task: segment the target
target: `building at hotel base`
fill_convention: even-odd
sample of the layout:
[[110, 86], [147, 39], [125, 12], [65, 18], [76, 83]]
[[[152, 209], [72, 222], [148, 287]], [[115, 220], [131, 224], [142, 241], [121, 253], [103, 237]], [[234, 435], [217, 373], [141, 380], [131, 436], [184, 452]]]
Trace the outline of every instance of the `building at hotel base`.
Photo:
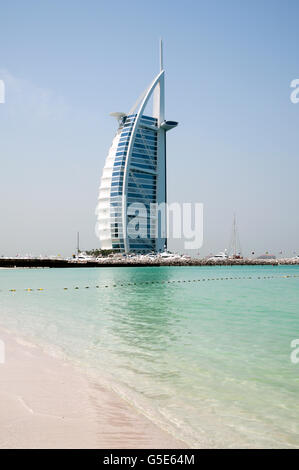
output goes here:
[[[157, 211], [157, 205], [162, 206], [166, 201], [166, 132], [177, 126], [177, 122], [165, 120], [164, 113], [165, 89], [164, 85], [165, 73], [163, 67], [161, 43], [161, 65], [159, 74], [156, 76], [139, 101], [129, 113], [111, 113], [118, 121], [118, 128], [107, 156], [101, 179], [97, 209], [97, 220], [96, 233], [99, 238], [102, 249], [111, 249], [125, 253], [138, 253], [161, 252], [167, 245], [166, 222], [166, 216]], [[153, 109], [152, 116], [144, 114], [146, 106], [153, 97]], [[136, 218], [138, 214], [138, 230], [136, 230]]]

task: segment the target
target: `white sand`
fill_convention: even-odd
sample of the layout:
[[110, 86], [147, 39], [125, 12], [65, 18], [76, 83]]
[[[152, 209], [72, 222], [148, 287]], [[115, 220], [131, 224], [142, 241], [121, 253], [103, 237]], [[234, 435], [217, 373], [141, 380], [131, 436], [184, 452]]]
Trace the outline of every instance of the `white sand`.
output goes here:
[[42, 350], [16, 338], [4, 330], [0, 330], [0, 338], [5, 342], [6, 362], [0, 365], [0, 448], [186, 448], [187, 446], [159, 428], [115, 394], [79, 371], [72, 364], [48, 355]]

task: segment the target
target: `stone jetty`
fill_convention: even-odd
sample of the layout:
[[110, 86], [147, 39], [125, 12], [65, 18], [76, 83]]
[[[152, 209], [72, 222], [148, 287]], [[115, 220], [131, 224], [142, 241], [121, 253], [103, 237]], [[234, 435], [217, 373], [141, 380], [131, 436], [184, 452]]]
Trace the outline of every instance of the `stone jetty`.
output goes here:
[[299, 265], [299, 258], [265, 259], [232, 259], [212, 260], [196, 258], [185, 259], [185, 258], [164, 259], [159, 257], [146, 259], [146, 257], [141, 258], [129, 258], [125, 257], [121, 258], [100, 258], [81, 261], [83, 260], [56, 258], [6, 258], [0, 258], [0, 268], [72, 268], [117, 267], [128, 267], [132, 266], [136, 267], [155, 266], [214, 266], [219, 265], [223, 266], [260, 265], [278, 266], [281, 265]]

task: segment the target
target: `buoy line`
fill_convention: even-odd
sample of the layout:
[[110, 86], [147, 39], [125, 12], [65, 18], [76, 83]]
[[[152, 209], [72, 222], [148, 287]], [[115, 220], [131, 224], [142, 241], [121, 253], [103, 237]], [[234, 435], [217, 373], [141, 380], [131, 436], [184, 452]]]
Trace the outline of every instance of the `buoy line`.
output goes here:
[[[122, 287], [142, 286], [147, 285], [175, 284], [184, 283], [204, 282], [217, 281], [240, 280], [261, 280], [276, 279], [299, 278], [299, 275], [282, 275], [280, 276], [259, 276], [255, 277], [251, 276], [229, 277], [211, 278], [192, 279], [184, 280], [180, 279], [176, 280], [147, 281], [111, 284], [91, 286], [86, 286], [78, 287], [80, 286], [71, 287], [55, 288], [65, 291], [78, 290], [95, 289], [93, 288], [100, 289]], [[0, 289], [0, 292], [9, 292], [13, 293], [20, 292], [32, 292], [37, 291], [41, 292], [50, 290], [52, 289], [40, 288], [27, 288], [23, 289], [10, 289], [6, 290]]]

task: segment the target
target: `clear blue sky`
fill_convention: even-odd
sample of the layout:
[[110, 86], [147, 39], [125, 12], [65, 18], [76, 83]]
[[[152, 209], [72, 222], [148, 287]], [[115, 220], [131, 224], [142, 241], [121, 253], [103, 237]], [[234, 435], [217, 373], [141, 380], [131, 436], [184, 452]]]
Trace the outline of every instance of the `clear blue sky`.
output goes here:
[[92, 248], [99, 245], [94, 233], [97, 194], [103, 165], [116, 128], [116, 122], [108, 115], [112, 110], [128, 111], [158, 70], [158, 38], [163, 35], [165, 45], [166, 91], [166, 117], [180, 122], [179, 127], [168, 135], [168, 188], [170, 201], [203, 201], [205, 209], [204, 244], [200, 254], [215, 252], [228, 246], [234, 210], [237, 214], [242, 247], [245, 253], [270, 251], [299, 252], [298, 184], [299, 172], [298, 148], [299, 106], [290, 102], [290, 81], [299, 77], [299, 30], [298, 23], [299, 5], [297, 1], [269, 0], [237, 1], [117, 1], [19, 1], [1, 2], [0, 29], [0, 78], [6, 82], [6, 104], [0, 104], [0, 154], [1, 160], [0, 213], [1, 219], [0, 254], [32, 253], [72, 254], [76, 243], [76, 232], [80, 229], [82, 248]]

